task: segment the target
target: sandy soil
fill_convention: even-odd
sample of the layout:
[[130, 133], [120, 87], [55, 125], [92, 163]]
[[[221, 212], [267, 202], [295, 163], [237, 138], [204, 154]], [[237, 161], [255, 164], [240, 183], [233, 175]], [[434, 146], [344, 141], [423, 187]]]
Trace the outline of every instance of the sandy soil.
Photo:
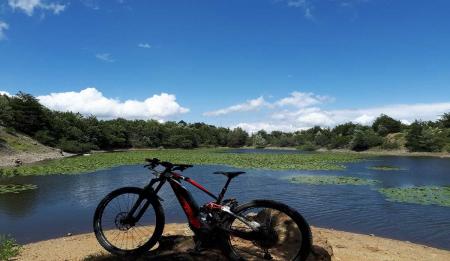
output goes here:
[[[314, 250], [308, 261], [321, 260], [352, 261], [371, 260], [375, 261], [388, 260], [443, 260], [450, 260], [450, 252], [416, 244], [372, 236], [319, 228], [313, 228]], [[35, 261], [42, 260], [83, 260], [98, 261], [121, 260], [107, 254], [98, 244], [94, 235], [90, 233], [45, 241], [24, 245], [21, 255], [16, 260], [31, 260]], [[166, 224], [164, 236], [157, 249], [150, 252], [139, 260], [225, 260], [218, 251], [206, 251], [197, 257], [187, 253], [188, 250], [194, 248], [190, 230], [185, 224]]]

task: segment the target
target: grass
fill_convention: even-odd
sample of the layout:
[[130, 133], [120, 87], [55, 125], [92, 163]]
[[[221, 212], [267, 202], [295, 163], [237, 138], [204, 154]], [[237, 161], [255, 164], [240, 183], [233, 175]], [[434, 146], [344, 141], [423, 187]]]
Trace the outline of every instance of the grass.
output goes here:
[[281, 170], [295, 169], [298, 170], [338, 170], [345, 169], [344, 163], [353, 162], [360, 160], [367, 157], [362, 155], [346, 153], [330, 153], [326, 152], [322, 153], [304, 154], [255, 154], [221, 153], [225, 149], [203, 149], [187, 150], [176, 149], [172, 150], [156, 150], [134, 151], [107, 153], [95, 153], [89, 156], [80, 156], [47, 161], [34, 164], [17, 167], [0, 168], [0, 176], [31, 175], [66, 174], [72, 174], [88, 172], [122, 165], [143, 164], [145, 158], [151, 158], [155, 157], [167, 161], [178, 163], [195, 164], [218, 164], [227, 165], [239, 168], [255, 168]]
[[15, 240], [8, 236], [2, 235], [0, 235], [0, 260], [12, 260], [12, 258], [16, 257], [20, 252], [21, 247], [17, 244]]
[[24, 191], [37, 189], [37, 185], [29, 184], [9, 184], [3, 185], [5, 184], [0, 184], [0, 194], [13, 193], [17, 194]]
[[16, 152], [35, 152], [37, 153], [42, 152], [46, 152], [50, 151], [50, 149], [27, 136], [22, 134], [16, 133], [15, 134], [7, 132], [3, 127], [0, 127], [0, 141], [5, 144], [10, 149]]
[[394, 166], [386, 165], [379, 165], [377, 166], [370, 166], [366, 168], [373, 170], [386, 171], [387, 171], [404, 170], [405, 170], [405, 169]]
[[298, 176], [294, 176], [288, 178], [290, 182], [295, 183], [303, 184], [318, 185], [372, 185], [378, 183], [378, 181], [369, 179], [365, 179], [361, 178], [345, 176], [338, 176], [318, 175], [302, 175]]
[[410, 203], [426, 205], [437, 205], [446, 207], [450, 207], [450, 186], [444, 186], [440, 187], [436, 186], [421, 186], [419, 187], [393, 188], [382, 188], [378, 190], [382, 194], [387, 197], [387, 200], [397, 202]]

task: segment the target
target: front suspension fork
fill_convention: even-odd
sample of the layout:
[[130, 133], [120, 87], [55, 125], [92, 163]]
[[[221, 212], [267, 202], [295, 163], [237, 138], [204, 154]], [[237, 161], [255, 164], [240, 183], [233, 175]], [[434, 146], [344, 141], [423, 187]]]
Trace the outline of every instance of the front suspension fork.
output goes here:
[[[144, 194], [140, 195], [139, 196], [138, 200], [136, 201], [131, 209], [128, 213], [125, 219], [127, 223], [133, 226], [140, 220], [150, 204], [150, 197], [155, 196], [158, 200], [163, 201], [163, 199], [158, 196], [157, 197], [157, 193], [161, 188], [164, 185], [165, 181], [163, 180], [154, 179], [144, 189]], [[154, 183], [158, 182], [159, 180], [159, 183], [155, 190], [153, 187]], [[141, 205], [145, 198], [146, 199], [147, 199], [142, 207], [139, 209], [140, 204]], [[140, 209], [136, 216], [134, 216], [136, 211]]]

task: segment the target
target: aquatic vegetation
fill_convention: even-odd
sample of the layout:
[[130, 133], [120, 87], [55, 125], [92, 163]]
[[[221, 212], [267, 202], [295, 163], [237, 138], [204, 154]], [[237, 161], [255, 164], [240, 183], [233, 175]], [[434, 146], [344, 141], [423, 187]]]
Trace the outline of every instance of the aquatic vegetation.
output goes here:
[[15, 240], [9, 236], [1, 235], [0, 236], [0, 260], [10, 260], [19, 254], [21, 247], [21, 246], [17, 244]]
[[0, 184], [0, 194], [13, 193], [18, 193], [29, 190], [37, 189], [37, 185], [29, 184]]
[[387, 165], [378, 165], [376, 166], [371, 166], [367, 167], [368, 169], [375, 170], [385, 171], [402, 170], [406, 170], [404, 169], [399, 167]]
[[350, 153], [330, 153], [326, 152], [322, 153], [300, 154], [262, 154], [253, 153], [249, 154], [239, 153], [223, 153], [225, 149], [198, 149], [190, 150], [174, 149], [172, 150], [148, 150], [105, 153], [95, 153], [89, 156], [80, 156], [40, 162], [32, 165], [26, 165], [19, 167], [12, 167], [0, 169], [0, 175], [36, 175], [59, 174], [72, 174], [88, 172], [122, 165], [143, 164], [145, 158], [151, 158], [155, 157], [164, 160], [174, 162], [198, 165], [199, 164], [215, 164], [226, 165], [241, 168], [254, 168], [284, 170], [288, 169], [303, 170], [336, 170], [345, 169], [344, 163], [354, 162], [369, 157], [366, 155], [361, 155]]
[[412, 203], [426, 205], [437, 205], [441, 206], [450, 207], [450, 186], [421, 186], [417, 187], [393, 188], [382, 188], [378, 190], [382, 194], [387, 197], [387, 200], [397, 202]]
[[289, 177], [288, 180], [293, 183], [307, 184], [316, 185], [372, 185], [378, 183], [378, 181], [369, 179], [365, 179], [356, 177], [344, 176], [339, 176], [317, 175], [300, 175], [298, 176]]

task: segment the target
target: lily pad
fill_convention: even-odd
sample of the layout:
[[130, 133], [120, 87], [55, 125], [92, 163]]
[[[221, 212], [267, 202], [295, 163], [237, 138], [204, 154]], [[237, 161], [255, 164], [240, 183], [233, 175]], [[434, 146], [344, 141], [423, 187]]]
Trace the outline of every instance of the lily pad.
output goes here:
[[339, 176], [317, 175], [301, 175], [299, 176], [289, 177], [289, 181], [293, 183], [307, 184], [316, 185], [372, 185], [378, 183], [378, 181], [369, 179], [365, 179], [356, 177], [344, 176]]
[[417, 187], [395, 188], [385, 188], [379, 189], [379, 192], [386, 196], [389, 201], [409, 203], [419, 204], [426, 205], [437, 205], [446, 207], [450, 207], [450, 186], [421, 186]]
[[373, 170], [386, 171], [402, 170], [406, 170], [404, 169], [399, 167], [387, 165], [379, 165], [377, 166], [370, 166], [366, 168]]
[[37, 189], [38, 186], [33, 184], [8, 184], [4, 185], [0, 185], [0, 194], [13, 193], [17, 194], [18, 193], [29, 190]]

